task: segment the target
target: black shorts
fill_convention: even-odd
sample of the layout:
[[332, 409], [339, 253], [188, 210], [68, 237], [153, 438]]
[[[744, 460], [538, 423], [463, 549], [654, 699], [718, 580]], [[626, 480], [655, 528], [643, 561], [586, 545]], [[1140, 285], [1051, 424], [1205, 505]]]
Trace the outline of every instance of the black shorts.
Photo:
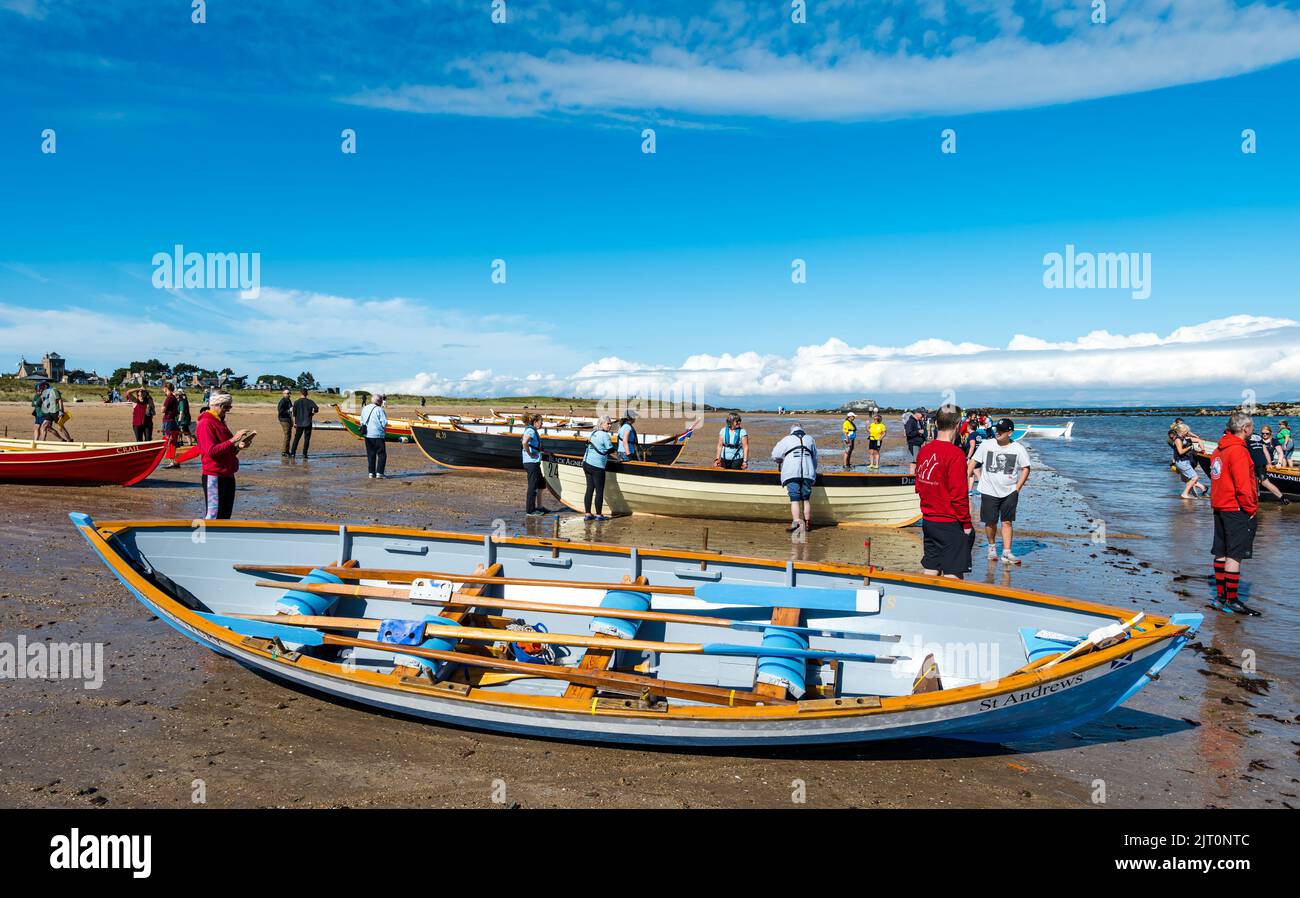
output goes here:
[[923, 548], [922, 567], [926, 570], [936, 570], [943, 574], [964, 574], [971, 570], [971, 557], [975, 534], [973, 528], [969, 535], [964, 532], [961, 524], [956, 522], [934, 522], [922, 520]]
[[1212, 547], [1212, 552], [1215, 557], [1224, 557], [1239, 560], [1251, 558], [1257, 522], [1255, 518], [1243, 511], [1224, 511], [1214, 510], [1214, 533]]
[[981, 496], [980, 516], [981, 522], [987, 526], [995, 526], [999, 520], [1006, 522], [1014, 522], [1016, 515], [1019, 495], [1019, 491], [1014, 491], [1006, 497], [996, 497], [985, 495]]
[[881, 448], [882, 440], [872, 439], [868, 439], [868, 447], [869, 451], [879, 451]]

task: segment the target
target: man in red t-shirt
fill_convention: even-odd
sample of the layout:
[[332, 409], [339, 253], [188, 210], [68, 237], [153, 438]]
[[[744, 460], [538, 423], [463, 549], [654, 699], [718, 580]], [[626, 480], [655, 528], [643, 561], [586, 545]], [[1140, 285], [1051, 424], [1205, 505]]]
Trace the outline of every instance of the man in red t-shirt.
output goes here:
[[915, 488], [920, 498], [924, 547], [922, 566], [927, 574], [959, 579], [971, 570], [971, 554], [974, 538], [969, 504], [966, 455], [954, 442], [956, 429], [961, 419], [961, 410], [955, 406], [945, 404], [936, 415], [937, 437], [923, 446], [916, 455]]
[[1211, 606], [1217, 610], [1257, 616], [1261, 613], [1240, 601], [1238, 591], [1242, 560], [1252, 558], [1258, 503], [1258, 483], [1247, 443], [1253, 431], [1253, 419], [1243, 411], [1237, 411], [1230, 416], [1225, 433], [1211, 457], [1210, 473], [1211, 501], [1214, 517], [1214, 534], [1212, 548], [1216, 586], [1216, 599]]

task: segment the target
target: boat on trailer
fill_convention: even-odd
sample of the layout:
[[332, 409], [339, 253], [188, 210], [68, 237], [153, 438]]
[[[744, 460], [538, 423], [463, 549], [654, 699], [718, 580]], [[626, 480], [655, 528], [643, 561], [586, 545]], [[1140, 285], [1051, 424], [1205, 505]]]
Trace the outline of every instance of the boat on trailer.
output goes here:
[[164, 440], [135, 443], [46, 441], [3, 439], [0, 443], [0, 482], [133, 485], [148, 477], [157, 467], [167, 453], [168, 445]]
[[846, 564], [801, 562], [527, 538], [501, 538], [390, 527], [311, 523], [207, 521], [200, 541], [188, 520], [101, 523], [74, 512], [72, 522], [111, 571], [148, 611], [190, 639], [263, 675], [319, 694], [433, 722], [518, 735], [598, 742], [704, 747], [828, 744], [924, 736], [1011, 743], [1071, 729], [1106, 714], [1154, 680], [1198, 629], [1201, 614], [1143, 615], [1132, 608]]
[[[789, 523], [791, 502], [776, 470], [742, 470], [695, 466], [664, 466], [645, 462], [608, 462], [603, 503], [613, 514], [650, 514], [680, 517]], [[859, 524], [898, 527], [914, 524], [921, 516], [914, 475], [888, 473], [819, 473], [812, 490], [811, 504], [813, 525]], [[580, 456], [548, 455], [541, 468], [548, 487], [561, 503], [575, 511], [584, 510], [585, 477]]]
[[[522, 470], [521, 445], [522, 426], [472, 425], [455, 424], [447, 426], [416, 422], [412, 428], [416, 444], [429, 459], [439, 466], [453, 468]], [[696, 420], [684, 431], [670, 435], [639, 434], [638, 459], [664, 465], [673, 464], [685, 448], [687, 441], [702, 421]], [[582, 454], [590, 435], [567, 428], [550, 429], [542, 426], [539, 430], [540, 451], [544, 454]]]

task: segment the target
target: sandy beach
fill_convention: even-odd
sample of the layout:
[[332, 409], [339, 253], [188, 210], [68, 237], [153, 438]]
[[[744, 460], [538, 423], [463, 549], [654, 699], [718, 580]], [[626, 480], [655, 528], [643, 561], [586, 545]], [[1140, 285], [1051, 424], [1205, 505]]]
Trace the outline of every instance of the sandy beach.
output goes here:
[[[200, 517], [197, 464], [190, 463], [131, 488], [3, 485], [0, 629], [6, 639], [103, 642], [108, 670], [101, 690], [61, 681], [1, 680], [0, 805], [11, 807], [187, 807], [198, 779], [211, 806], [334, 806], [489, 807], [502, 803], [527, 807], [783, 807], [801, 799], [816, 807], [1289, 807], [1297, 805], [1294, 687], [1265, 670], [1248, 676], [1235, 662], [1252, 640], [1250, 621], [1209, 618], [1198, 642], [1149, 688], [1105, 719], [1042, 744], [1001, 747], [937, 741], [888, 743], [844, 750], [705, 753], [595, 747], [454, 730], [327, 702], [267, 681], [187, 641], [147, 614], [104, 569], [67, 522], [68, 511], [84, 511], [99, 520]], [[523, 517], [523, 474], [441, 472], [412, 445], [389, 445], [389, 480], [368, 481], [361, 442], [342, 431], [316, 430], [310, 461], [281, 459], [274, 407], [248, 405], [231, 412], [232, 426], [257, 428], [261, 436], [242, 458], [235, 517], [251, 519], [349, 521], [487, 533], [500, 520], [510, 533], [550, 533], [554, 520]], [[1103, 548], [1090, 540], [1089, 512], [1068, 477], [1043, 463], [1017, 534], [1030, 551], [1023, 570], [977, 564], [973, 577], [1071, 596], [1082, 592], [1161, 611], [1196, 608], [1188, 572], [1167, 567], [1145, 536], [1117, 531]], [[736, 554], [863, 562], [868, 536], [875, 565], [917, 571], [920, 552], [919, 529], [825, 528], [796, 546], [778, 526], [631, 517], [593, 526], [565, 513], [561, 534], [614, 543], [697, 548], [708, 526], [710, 548]], [[130, 407], [80, 403], [73, 410], [73, 436], [94, 440], [127, 438]], [[764, 455], [790, 422], [772, 417], [747, 420], [756, 457]], [[686, 450], [681, 463], [708, 464], [719, 422], [714, 415]], [[0, 425], [21, 436], [31, 432], [26, 404], [0, 404]], [[831, 461], [833, 419], [805, 420]], [[902, 461], [895, 421], [884, 461]], [[677, 422], [654, 422], [642, 428], [667, 433]]]

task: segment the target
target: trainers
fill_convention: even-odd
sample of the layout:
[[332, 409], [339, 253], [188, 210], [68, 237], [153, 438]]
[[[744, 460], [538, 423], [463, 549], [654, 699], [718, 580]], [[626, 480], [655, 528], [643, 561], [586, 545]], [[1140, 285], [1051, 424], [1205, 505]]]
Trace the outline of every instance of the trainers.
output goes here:
[[996, 561], [998, 558], [998, 551], [995, 545], [989, 545], [987, 552], [987, 556], [988, 560], [992, 561]]
[[1021, 564], [1021, 559], [1010, 552], [1004, 552], [1001, 557], [1001, 561], [1005, 564], [1017, 565]]
[[543, 507], [538, 506], [537, 512], [542, 515], [548, 515], [554, 513], [553, 510]]
[[603, 514], [599, 515], [595, 515], [592, 519], [598, 522], [608, 521], [610, 517]]
[[596, 516], [591, 514], [585, 514], [583, 518], [584, 521], [592, 521], [596, 520]]
[[536, 510], [526, 512], [526, 516], [531, 517], [539, 517], [543, 516], [548, 513], [540, 509], [534, 509]]
[[1237, 613], [1252, 616], [1262, 616], [1262, 612], [1250, 607], [1239, 600], [1236, 600], [1225, 603], [1228, 608]]
[[369, 479], [373, 479], [377, 476], [373, 473], [370, 473], [367, 475]]

